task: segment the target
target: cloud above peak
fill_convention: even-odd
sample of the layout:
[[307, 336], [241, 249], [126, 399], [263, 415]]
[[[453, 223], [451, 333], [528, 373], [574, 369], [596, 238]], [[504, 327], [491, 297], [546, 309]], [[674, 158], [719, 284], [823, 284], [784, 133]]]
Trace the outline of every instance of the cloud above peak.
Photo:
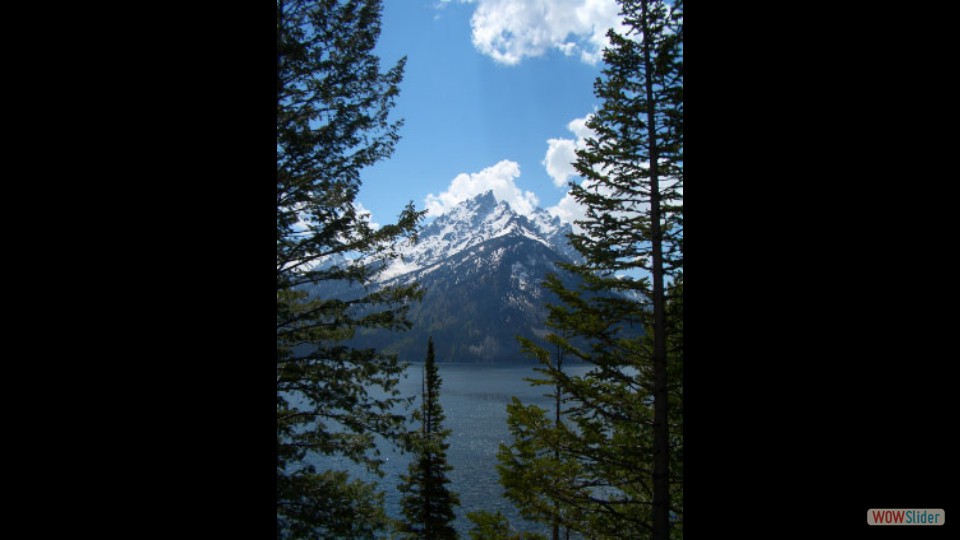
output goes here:
[[593, 65], [602, 60], [602, 49], [609, 44], [606, 35], [609, 27], [624, 31], [616, 0], [476, 0], [477, 7], [471, 19], [472, 39], [475, 49], [504, 65], [518, 65], [524, 58], [541, 56], [553, 48], [568, 56], [576, 56], [583, 62]]
[[547, 140], [548, 148], [544, 159], [542, 163], [555, 186], [560, 187], [564, 186], [571, 177], [578, 176], [573, 164], [577, 159], [575, 151], [585, 147], [585, 139], [594, 135], [593, 131], [585, 126], [591, 115], [589, 114], [581, 118], [577, 118], [568, 123], [567, 129], [575, 135], [577, 139], [553, 138]]
[[529, 215], [539, 206], [539, 200], [533, 192], [521, 190], [516, 184], [516, 179], [521, 175], [519, 163], [509, 160], [503, 160], [476, 173], [461, 173], [452, 180], [446, 190], [438, 195], [428, 194], [425, 199], [425, 205], [429, 216], [434, 217], [444, 214], [459, 203], [492, 190], [494, 195], [499, 200], [507, 202], [518, 214]]

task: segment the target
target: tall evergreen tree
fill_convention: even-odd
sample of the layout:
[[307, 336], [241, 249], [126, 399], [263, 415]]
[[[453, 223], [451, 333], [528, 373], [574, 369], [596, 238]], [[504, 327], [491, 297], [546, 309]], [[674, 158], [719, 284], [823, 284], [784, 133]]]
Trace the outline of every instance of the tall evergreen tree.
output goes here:
[[424, 370], [421, 409], [415, 413], [415, 418], [421, 420], [421, 431], [411, 438], [411, 445], [414, 455], [407, 475], [403, 475], [399, 491], [404, 494], [401, 503], [405, 520], [401, 522], [399, 528], [404, 538], [425, 540], [456, 539], [458, 535], [451, 524], [455, 517], [453, 507], [460, 504], [458, 495], [450, 491], [447, 486], [450, 482], [446, 475], [452, 468], [446, 461], [446, 450], [450, 447], [446, 440], [451, 431], [441, 427], [445, 416], [439, 400], [441, 381], [435, 361], [433, 341], [429, 338]]
[[508, 423], [515, 442], [509, 446], [501, 444], [498, 454], [500, 480], [506, 491], [506, 496], [515, 502], [525, 518], [551, 525], [551, 540], [560, 540], [562, 527], [566, 526], [566, 531], [569, 536], [571, 516], [576, 512], [571, 504], [561, 504], [566, 486], [565, 480], [576, 476], [579, 467], [575, 459], [560, 450], [565, 427], [563, 422], [564, 386], [560, 380], [564, 376], [563, 361], [567, 353], [563, 340], [548, 335], [555, 350], [554, 356], [530, 340], [521, 337], [520, 341], [524, 351], [538, 359], [543, 366], [535, 369], [546, 377], [526, 379], [536, 386], [550, 386], [553, 392], [547, 396], [553, 399], [553, 417], [551, 422], [547, 411], [535, 406], [526, 407], [515, 397], [508, 406]]
[[[387, 523], [381, 496], [372, 485], [350, 479], [345, 472], [318, 468], [312, 456], [344, 456], [379, 473], [375, 434], [398, 441], [404, 431], [404, 418], [390, 412], [399, 399], [396, 386], [401, 369], [396, 358], [353, 347], [348, 342], [359, 328], [405, 329], [404, 315], [408, 302], [419, 294], [415, 286], [370, 290], [359, 287], [354, 297], [332, 298], [315, 294], [317, 283], [366, 285], [395, 253], [396, 244], [412, 236], [421, 214], [408, 205], [395, 224], [374, 229], [354, 202], [361, 184], [360, 170], [392, 154], [400, 124], [388, 119], [402, 76], [404, 60], [383, 73], [372, 51], [379, 35], [381, 7], [379, 0], [277, 0], [277, 532], [278, 538], [368, 538]], [[383, 391], [376, 394], [367, 390], [378, 385]]]
[[[564, 422], [548, 422], [545, 410], [515, 402], [508, 408], [514, 443], [501, 449], [501, 479], [509, 495], [528, 516], [546, 522], [547, 501], [557, 501], [562, 511], [556, 512], [565, 526], [594, 538], [650, 538], [661, 540], [682, 535], [676, 524], [682, 520], [682, 373], [675, 364], [682, 362], [682, 311], [675, 296], [669, 308], [666, 291], [682, 270], [683, 97], [682, 90], [683, 1], [621, 0], [621, 13], [629, 30], [623, 35], [611, 31], [602, 77], [596, 83], [594, 91], [603, 104], [586, 124], [593, 132], [574, 164], [583, 181], [571, 184], [571, 194], [586, 210], [571, 241], [587, 262], [580, 266], [567, 265], [582, 278], [582, 287], [571, 291], [553, 276], [544, 284], [560, 298], [560, 304], [550, 307], [549, 325], [556, 331], [547, 338], [565, 352], [595, 365], [582, 377], [570, 377], [547, 361], [548, 353], [529, 342], [527, 347], [544, 363], [547, 380], [565, 395]], [[553, 451], [560, 454], [552, 468], [546, 466]]]

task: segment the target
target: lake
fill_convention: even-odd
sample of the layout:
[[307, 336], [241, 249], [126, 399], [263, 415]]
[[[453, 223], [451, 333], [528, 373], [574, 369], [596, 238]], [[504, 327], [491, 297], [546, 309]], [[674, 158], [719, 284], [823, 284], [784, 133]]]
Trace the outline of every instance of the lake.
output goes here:
[[[444, 427], [453, 431], [449, 437], [448, 462], [455, 468], [447, 474], [452, 483], [448, 487], [459, 494], [462, 506], [455, 508], [457, 519], [454, 525], [462, 537], [466, 538], [471, 525], [465, 514], [478, 510], [501, 511], [518, 530], [548, 532], [548, 527], [523, 521], [511, 503], [503, 498], [496, 468], [498, 447], [501, 442], [509, 443], [510, 436], [506, 421], [506, 406], [514, 395], [527, 404], [536, 404], [552, 412], [553, 401], [543, 395], [551, 392], [548, 386], [533, 387], [523, 378], [538, 376], [532, 362], [519, 366], [508, 366], [465, 364], [437, 364], [442, 383], [439, 399], [446, 415]], [[402, 455], [381, 444], [384, 458], [389, 459], [384, 465], [385, 477], [379, 481], [385, 494], [387, 511], [391, 517], [400, 517], [400, 495], [396, 490], [400, 474], [407, 472], [410, 455]], [[408, 366], [399, 388], [406, 395], [417, 395], [416, 407], [420, 405], [422, 363]], [[350, 471], [359, 477], [372, 481], [377, 479], [374, 475], [361, 474], [362, 470], [347, 460], [323, 457], [314, 462], [318, 468], [336, 468]], [[591, 366], [578, 364], [564, 370], [576, 376], [585, 373]]]

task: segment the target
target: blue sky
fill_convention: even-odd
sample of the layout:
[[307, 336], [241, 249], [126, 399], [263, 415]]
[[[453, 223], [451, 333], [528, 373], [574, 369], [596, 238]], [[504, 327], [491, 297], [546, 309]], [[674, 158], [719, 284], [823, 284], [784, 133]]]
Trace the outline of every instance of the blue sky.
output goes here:
[[408, 57], [404, 79], [392, 118], [405, 118], [401, 139], [392, 157], [362, 171], [363, 185], [357, 201], [380, 223], [393, 222], [405, 203], [412, 200], [418, 209], [430, 209], [433, 216], [473, 194], [491, 189], [522, 212], [536, 204], [569, 221], [577, 212], [567, 194], [566, 180], [574, 179], [570, 165], [578, 138], [587, 135], [582, 122], [598, 103], [593, 94], [593, 83], [602, 68], [600, 54], [606, 28], [618, 22], [616, 0], [384, 0], [382, 35], [376, 49], [385, 70], [403, 55]]

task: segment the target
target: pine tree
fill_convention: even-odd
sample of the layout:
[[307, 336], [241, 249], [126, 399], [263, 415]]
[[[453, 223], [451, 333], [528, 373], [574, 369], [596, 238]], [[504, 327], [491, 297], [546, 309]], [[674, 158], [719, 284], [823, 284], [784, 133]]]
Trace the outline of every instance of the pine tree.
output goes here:
[[[378, 0], [277, 0], [277, 538], [339, 538], [370, 537], [387, 523], [381, 498], [372, 485], [350, 479], [344, 471], [317, 470], [314, 455], [344, 456], [374, 472], [380, 472], [374, 438], [376, 433], [393, 442], [403, 436], [404, 418], [391, 412], [399, 400], [396, 385], [402, 369], [395, 358], [348, 344], [358, 330], [366, 328], [405, 329], [404, 313], [409, 302], [420, 293], [415, 287], [364, 290], [384, 262], [395, 256], [396, 244], [412, 236], [421, 214], [408, 205], [395, 224], [374, 229], [355, 204], [362, 169], [392, 154], [400, 124], [388, 120], [403, 72], [403, 60], [384, 73], [372, 52], [379, 35], [381, 6]], [[335, 298], [318, 294], [319, 284], [352, 285], [355, 295]], [[374, 397], [371, 387], [381, 387], [383, 398]]]
[[499, 511], [492, 513], [488, 511], [469, 512], [467, 517], [474, 524], [469, 533], [471, 540], [546, 540], [542, 534], [529, 532], [518, 532], [514, 530], [505, 516]]
[[[569, 289], [553, 275], [544, 283], [561, 301], [550, 308], [548, 323], [555, 331], [547, 337], [553, 346], [595, 366], [583, 376], [572, 378], [550, 363], [547, 351], [529, 341], [524, 345], [542, 362], [547, 384], [555, 384], [565, 403], [561, 422], [549, 422], [544, 409], [515, 402], [508, 407], [513, 443], [500, 448], [501, 478], [508, 495], [527, 516], [549, 524], [558, 515], [563, 525], [592, 538], [650, 538], [662, 540], [683, 535], [676, 525], [682, 521], [682, 331], [682, 184], [683, 180], [682, 1], [621, 0], [621, 12], [629, 30], [625, 35], [609, 32], [611, 45], [605, 52], [603, 74], [594, 87], [603, 104], [586, 124], [594, 131], [574, 164], [583, 181], [571, 184], [571, 194], [587, 211], [571, 241], [587, 262], [580, 266], [566, 265], [582, 279], [579, 289]], [[681, 297], [667, 295], [671, 277]], [[560, 510], [549, 512], [553, 502]]]
[[408, 474], [402, 476], [399, 491], [404, 494], [401, 504], [405, 520], [401, 521], [398, 528], [404, 538], [430, 540], [455, 539], [459, 536], [451, 525], [455, 517], [453, 507], [459, 504], [459, 496], [448, 489], [449, 480], [446, 475], [452, 468], [446, 461], [446, 450], [450, 447], [446, 440], [451, 431], [441, 427], [445, 417], [439, 399], [441, 381], [435, 361], [433, 341], [429, 338], [423, 378], [422, 407], [415, 415], [421, 422], [421, 430], [411, 438], [413, 457]]
[[526, 379], [536, 386], [551, 386], [553, 391], [547, 396], [553, 399], [553, 419], [549, 420], [547, 411], [535, 406], [525, 406], [515, 397], [508, 406], [508, 425], [515, 439], [512, 445], [501, 444], [498, 454], [498, 472], [507, 497], [515, 502], [525, 518], [551, 525], [551, 540], [559, 540], [563, 526], [569, 536], [570, 522], [575, 511], [571, 504], [560, 504], [569, 497], [565, 496], [566, 480], [576, 476], [579, 468], [576, 460], [559, 451], [565, 428], [563, 421], [564, 387], [560, 380], [564, 376], [563, 361], [567, 353], [563, 340], [548, 336], [555, 350], [554, 356], [531, 340], [519, 338], [524, 351], [538, 359], [543, 366], [535, 369], [546, 377]]

